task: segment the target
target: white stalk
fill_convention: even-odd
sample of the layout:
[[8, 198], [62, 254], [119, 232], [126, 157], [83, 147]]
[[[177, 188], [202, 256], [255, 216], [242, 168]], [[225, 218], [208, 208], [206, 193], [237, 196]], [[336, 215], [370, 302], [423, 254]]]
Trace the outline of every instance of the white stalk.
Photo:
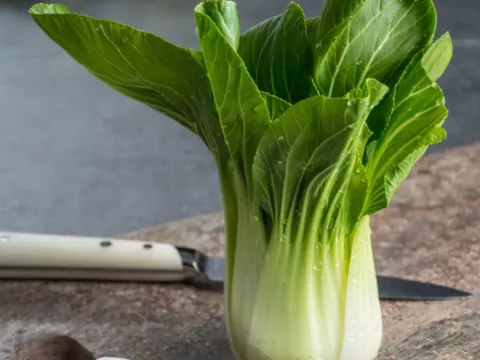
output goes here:
[[[327, 246], [313, 249], [297, 246], [281, 239], [272, 239], [262, 267], [258, 268], [254, 258], [250, 260], [241, 251], [242, 247], [237, 248], [235, 261], [243, 262], [242, 272], [234, 272], [231, 285], [233, 298], [226, 302], [232, 306], [228, 311], [232, 326], [242, 325], [231, 334], [238, 360], [373, 360], [378, 352], [382, 336], [382, 324], [375, 270], [371, 246], [369, 217], [363, 217], [351, 234], [338, 241], [333, 241]], [[237, 244], [254, 242], [255, 234], [243, 234], [244, 238], [236, 238]], [[252, 284], [246, 294], [248, 279], [260, 278], [258, 284]], [[244, 312], [238, 307], [245, 305]]]

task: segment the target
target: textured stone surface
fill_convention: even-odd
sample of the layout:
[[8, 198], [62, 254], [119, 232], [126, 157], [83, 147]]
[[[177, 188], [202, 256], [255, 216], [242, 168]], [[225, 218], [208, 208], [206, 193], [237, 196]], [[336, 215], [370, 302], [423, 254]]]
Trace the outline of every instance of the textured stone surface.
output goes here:
[[[475, 293], [473, 299], [444, 302], [382, 302], [384, 321], [384, 341], [379, 360], [480, 360], [480, 283], [480, 161], [480, 145], [451, 150], [424, 158], [415, 168], [409, 179], [403, 183], [390, 208], [376, 215], [373, 222], [375, 255], [379, 273], [432, 282], [460, 288]], [[123, 356], [135, 360], [232, 360], [223, 323], [223, 301], [220, 289], [199, 289], [184, 284], [136, 284], [49, 282], [0, 282], [0, 360], [8, 360], [13, 343], [23, 336], [46, 331], [53, 331], [70, 334], [89, 348], [98, 356], [106, 354]], [[222, 254], [223, 234], [222, 215], [213, 214], [140, 231], [124, 236], [194, 246], [211, 254]]]

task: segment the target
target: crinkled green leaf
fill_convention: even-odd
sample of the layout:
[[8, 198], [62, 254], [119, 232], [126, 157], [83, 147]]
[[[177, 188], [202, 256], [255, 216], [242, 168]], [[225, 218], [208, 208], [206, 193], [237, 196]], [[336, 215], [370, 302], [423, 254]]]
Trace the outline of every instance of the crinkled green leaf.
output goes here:
[[[338, 191], [331, 191], [332, 196], [342, 189], [345, 191], [355, 170], [352, 161], [356, 163], [357, 147], [362, 141], [362, 135], [367, 115], [370, 109], [381, 97], [379, 93], [386, 93], [386, 88], [374, 80], [367, 82], [372, 88], [358, 92], [356, 91], [343, 98], [327, 98], [323, 96], [316, 96], [299, 102], [283, 113], [265, 134], [259, 146], [254, 165], [254, 176], [257, 195], [266, 211], [279, 221], [286, 219], [291, 212], [298, 207], [311, 183], [316, 181], [321, 173], [324, 179], [333, 171], [336, 180], [331, 182]], [[364, 198], [356, 191], [360, 200]], [[350, 155], [345, 155], [348, 148]]]
[[307, 20], [307, 24], [309, 37], [309, 42], [316, 52], [322, 48], [328, 49], [326, 45], [329, 40], [333, 39], [344, 31], [345, 27], [349, 25], [345, 24], [351, 20], [353, 15], [361, 6], [365, 6], [365, 0], [325, 0], [321, 16], [315, 17]]
[[218, 156], [225, 152], [224, 143], [218, 123], [212, 113], [207, 82], [199, 62], [201, 55], [196, 51], [178, 47], [153, 34], [116, 22], [96, 19], [88, 16], [72, 13], [63, 5], [45, 4], [37, 4], [31, 8], [30, 13], [41, 29], [74, 59], [89, 70], [96, 77], [122, 94], [141, 102], [174, 119], [202, 137], [210, 149]]
[[237, 4], [233, 1], [210, 0], [202, 2], [201, 7], [203, 13], [212, 19], [220, 32], [235, 50], [238, 48], [240, 39], [240, 28], [236, 5]]
[[430, 46], [422, 60], [424, 68], [432, 81], [435, 82], [441, 77], [448, 66], [452, 58], [453, 54], [453, 46], [451, 38], [448, 32], [447, 32]]
[[385, 114], [376, 113], [375, 116], [380, 116], [386, 125], [379, 138], [370, 143], [369, 148], [368, 160], [366, 164], [369, 180], [372, 185], [369, 190], [368, 201], [365, 210], [365, 214], [372, 214], [388, 206], [390, 200], [395, 190], [405, 178], [415, 163], [425, 151], [427, 146], [442, 140], [445, 133], [439, 129], [448, 113], [444, 103], [444, 95], [439, 86], [432, 81], [423, 66], [423, 57], [421, 53], [412, 60], [386, 102], [392, 108], [384, 107]]
[[283, 201], [284, 203], [281, 218], [290, 211], [290, 206], [294, 200], [295, 189], [303, 180], [307, 183], [320, 172], [326, 169], [336, 161], [350, 138], [353, 129], [353, 125], [358, 119], [358, 104], [347, 106], [348, 99], [329, 99], [322, 96], [317, 96], [299, 102], [281, 115], [268, 131], [262, 140], [255, 160], [254, 177], [256, 181], [258, 197], [262, 199], [264, 205], [271, 213], [272, 217], [280, 215]]
[[261, 90], [277, 96], [292, 104], [309, 96], [310, 88], [310, 77], [312, 73], [312, 55], [307, 38], [305, 19], [302, 9], [296, 3], [290, 3], [282, 14], [271, 18], [251, 28], [242, 35], [240, 41], [239, 52], [256, 84]]
[[391, 199], [393, 195], [401, 183], [406, 179], [415, 163], [423, 156], [429, 145], [432, 145], [440, 142], [446, 139], [446, 131], [442, 128], [434, 128], [422, 138], [419, 144], [420, 147], [409, 155], [400, 163], [389, 168], [385, 176], [385, 189], [386, 199]]
[[352, 89], [360, 87], [367, 78], [374, 78], [390, 87], [394, 85], [404, 68], [415, 54], [431, 42], [436, 26], [436, 12], [431, 0], [374, 0], [370, 1], [360, 0], [327, 0], [321, 18], [309, 20], [309, 39], [314, 48], [314, 77], [320, 93], [330, 96], [342, 96]]
[[210, 9], [206, 12], [204, 2], [195, 8], [195, 17], [199, 34], [200, 44], [209, 78], [216, 108], [223, 130], [229, 151], [237, 166], [237, 170], [242, 173], [242, 177], [249, 185], [251, 177], [251, 167], [257, 146], [270, 121], [268, 108], [258, 88], [249, 74], [246, 66], [229, 41], [224, 35], [215, 21], [222, 18], [222, 15], [214, 16]]

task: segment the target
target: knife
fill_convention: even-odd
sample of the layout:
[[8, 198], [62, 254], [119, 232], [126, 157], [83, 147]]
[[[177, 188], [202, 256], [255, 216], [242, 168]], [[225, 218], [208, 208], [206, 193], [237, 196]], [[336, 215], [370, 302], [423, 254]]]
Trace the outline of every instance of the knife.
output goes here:
[[[214, 282], [224, 282], [224, 258], [208, 256], [192, 248], [176, 246], [171, 244], [112, 238], [85, 237], [81, 236], [2, 232], [0, 236], [0, 279], [31, 279], [133, 281], [152, 282], [178, 282], [196, 279], [204, 279]], [[377, 276], [380, 299], [392, 300], [448, 300], [469, 298], [472, 294], [459, 290], [439, 285], [385, 276]]]

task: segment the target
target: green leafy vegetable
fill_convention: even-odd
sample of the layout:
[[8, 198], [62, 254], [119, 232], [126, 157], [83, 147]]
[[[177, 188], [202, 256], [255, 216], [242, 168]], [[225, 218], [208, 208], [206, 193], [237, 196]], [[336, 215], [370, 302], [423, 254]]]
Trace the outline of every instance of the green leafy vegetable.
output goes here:
[[37, 4], [29, 12], [44, 32], [96, 77], [114, 89], [167, 115], [201, 137], [217, 162], [226, 222], [226, 269], [225, 298], [227, 327], [232, 348], [237, 358], [243, 360], [353, 360], [372, 360], [378, 354], [383, 332], [371, 242], [370, 217], [388, 205], [394, 193], [429, 146], [445, 139], [443, 124], [448, 114], [443, 93], [436, 82], [446, 69], [452, 57], [452, 44], [448, 32], [432, 43], [436, 25], [436, 12], [431, 0], [326, 0], [322, 16], [306, 19], [298, 4], [290, 3], [281, 14], [266, 20], [241, 34], [235, 2], [212, 0], [199, 3], [194, 12], [199, 35], [200, 50], [180, 48], [155, 35], [113, 21], [96, 19], [71, 12], [63, 5]]

